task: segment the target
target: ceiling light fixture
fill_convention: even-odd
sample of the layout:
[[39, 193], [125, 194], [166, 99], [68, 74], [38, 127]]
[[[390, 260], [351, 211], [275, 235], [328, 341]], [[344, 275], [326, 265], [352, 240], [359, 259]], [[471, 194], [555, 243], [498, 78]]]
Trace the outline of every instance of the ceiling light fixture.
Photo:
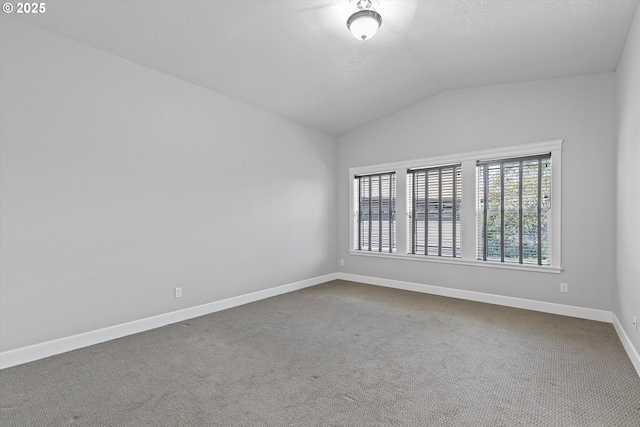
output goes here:
[[347, 27], [356, 39], [364, 41], [373, 37], [382, 23], [382, 18], [380, 14], [376, 12], [371, 3], [371, 0], [358, 0], [356, 11], [347, 19]]

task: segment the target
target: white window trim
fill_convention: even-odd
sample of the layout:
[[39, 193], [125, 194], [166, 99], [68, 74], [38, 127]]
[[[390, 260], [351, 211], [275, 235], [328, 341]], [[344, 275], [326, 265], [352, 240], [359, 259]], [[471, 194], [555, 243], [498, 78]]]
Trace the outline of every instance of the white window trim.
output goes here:
[[[349, 254], [353, 255], [461, 265], [552, 273], [562, 273], [561, 250], [561, 159], [563, 139], [547, 141], [447, 155], [397, 162], [349, 168]], [[490, 261], [480, 261], [476, 259], [476, 224], [475, 220], [476, 210], [476, 161], [544, 154], [551, 152], [551, 181], [552, 229], [551, 258], [549, 266], [505, 263]], [[461, 227], [462, 256], [457, 258], [417, 255], [407, 253], [407, 223], [408, 219], [406, 181], [407, 183], [407, 169], [422, 167], [441, 166], [455, 163], [462, 163], [462, 204]], [[355, 250], [355, 237], [353, 233], [356, 207], [353, 202], [353, 182], [356, 175], [370, 174], [385, 171], [396, 171], [396, 251], [392, 253], [384, 253]]]

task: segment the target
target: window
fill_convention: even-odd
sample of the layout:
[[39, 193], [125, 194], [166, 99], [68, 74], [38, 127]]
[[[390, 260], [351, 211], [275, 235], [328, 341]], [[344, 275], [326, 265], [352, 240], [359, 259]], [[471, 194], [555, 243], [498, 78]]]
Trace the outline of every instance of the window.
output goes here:
[[477, 252], [478, 259], [485, 261], [490, 260], [503, 262], [530, 263], [541, 265], [550, 265], [551, 245], [551, 161], [550, 154], [531, 157], [477, 162]]
[[408, 260], [415, 262], [439, 263], [551, 273], [562, 273], [561, 253], [562, 140], [547, 141], [486, 149], [383, 164], [361, 166], [349, 168], [349, 253], [358, 256]]
[[410, 235], [411, 235], [409, 253], [414, 254], [455, 257], [459, 257], [461, 253], [460, 237], [461, 229], [460, 215], [461, 211], [462, 170], [460, 164], [455, 165], [417, 169], [408, 169], [407, 174], [407, 188], [409, 192], [408, 202]]
[[396, 220], [395, 216], [396, 208], [396, 177], [394, 172], [355, 176], [354, 186], [358, 191], [353, 193], [357, 198], [357, 206], [355, 226], [357, 227], [356, 249], [364, 251], [394, 252], [396, 248]]

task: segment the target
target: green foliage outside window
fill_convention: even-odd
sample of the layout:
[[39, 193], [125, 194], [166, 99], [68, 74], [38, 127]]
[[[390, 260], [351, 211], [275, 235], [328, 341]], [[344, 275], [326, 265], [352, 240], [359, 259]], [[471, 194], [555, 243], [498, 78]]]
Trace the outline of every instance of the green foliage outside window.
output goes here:
[[530, 159], [499, 161], [478, 165], [478, 227], [479, 233], [478, 258], [508, 262], [549, 264], [550, 259], [551, 169], [550, 157]]

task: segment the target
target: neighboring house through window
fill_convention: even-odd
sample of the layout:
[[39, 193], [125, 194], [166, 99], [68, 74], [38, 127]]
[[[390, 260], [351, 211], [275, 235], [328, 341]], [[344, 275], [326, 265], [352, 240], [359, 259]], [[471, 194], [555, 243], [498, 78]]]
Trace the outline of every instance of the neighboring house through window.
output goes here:
[[410, 253], [416, 254], [455, 257], [459, 257], [461, 253], [460, 239], [461, 227], [460, 219], [462, 186], [461, 175], [461, 164], [455, 165], [416, 169], [408, 169], [407, 174], [407, 186], [409, 193], [408, 197], [411, 233], [411, 242]]
[[357, 218], [356, 224], [357, 230], [357, 248], [362, 251], [395, 252], [395, 226], [396, 190], [395, 172], [364, 175], [355, 177], [355, 184], [358, 207], [356, 212]]

